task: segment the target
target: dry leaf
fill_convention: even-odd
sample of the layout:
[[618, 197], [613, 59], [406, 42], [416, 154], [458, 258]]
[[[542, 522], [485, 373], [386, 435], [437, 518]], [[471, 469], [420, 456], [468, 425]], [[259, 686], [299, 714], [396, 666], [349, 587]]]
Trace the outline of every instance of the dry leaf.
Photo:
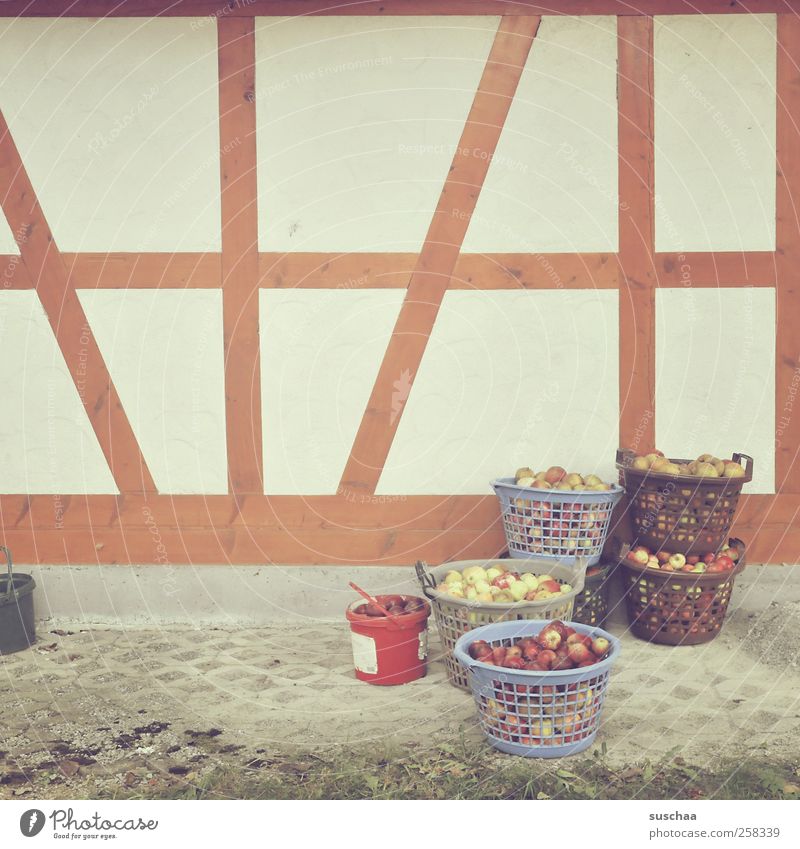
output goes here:
[[59, 768], [64, 775], [68, 777], [74, 776], [78, 773], [80, 766], [77, 762], [70, 760], [66, 760], [59, 763]]

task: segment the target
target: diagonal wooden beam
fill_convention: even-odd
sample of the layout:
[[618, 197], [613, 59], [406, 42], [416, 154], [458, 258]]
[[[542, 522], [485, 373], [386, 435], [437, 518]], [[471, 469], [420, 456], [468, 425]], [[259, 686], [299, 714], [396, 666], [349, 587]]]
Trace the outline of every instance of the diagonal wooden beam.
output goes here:
[[156, 488], [99, 348], [95, 340], [62, 256], [58, 249], [5, 119], [0, 110], [0, 203], [17, 242], [22, 260], [37, 292], [95, 434], [120, 492], [154, 492]]
[[218, 25], [222, 242], [222, 272], [227, 444], [229, 490], [236, 494], [263, 493], [260, 356], [259, 341], [259, 288], [256, 153], [255, 54], [254, 18], [219, 18]]
[[654, 244], [654, 174], [653, 19], [649, 17], [619, 17], [618, 22], [618, 99], [619, 217], [619, 259], [621, 274], [619, 297], [619, 365], [620, 445], [642, 452], [655, 448], [655, 296], [656, 278]]
[[540, 16], [503, 17], [498, 29], [447, 177], [413, 273], [396, 323], [340, 482], [339, 493], [374, 493], [404, 410], [405, 403], [417, 373], [440, 307], [458, 259], [461, 247], [540, 22]]

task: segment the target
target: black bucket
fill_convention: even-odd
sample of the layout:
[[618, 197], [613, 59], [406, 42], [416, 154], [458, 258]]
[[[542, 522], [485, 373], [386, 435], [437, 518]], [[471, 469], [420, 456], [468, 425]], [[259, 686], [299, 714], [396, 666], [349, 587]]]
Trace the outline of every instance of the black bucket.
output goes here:
[[30, 575], [19, 573], [12, 576], [12, 561], [10, 553], [6, 547], [0, 545], [0, 550], [5, 554], [7, 562], [7, 576], [0, 577], [0, 655], [9, 654], [30, 647], [35, 640], [35, 628], [33, 602], [34, 578]]

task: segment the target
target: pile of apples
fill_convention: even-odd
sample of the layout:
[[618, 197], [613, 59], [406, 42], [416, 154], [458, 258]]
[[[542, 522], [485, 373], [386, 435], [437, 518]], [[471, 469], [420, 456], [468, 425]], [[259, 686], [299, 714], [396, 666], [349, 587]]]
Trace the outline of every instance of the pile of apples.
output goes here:
[[581, 684], [530, 687], [506, 682], [494, 681], [493, 698], [482, 694], [480, 698], [484, 723], [493, 736], [509, 742], [529, 746], [547, 746], [567, 744], [585, 739], [595, 728], [602, 701], [590, 686]]
[[364, 615], [375, 618], [386, 617], [384, 610], [395, 617], [418, 612], [426, 607], [426, 603], [423, 599], [416, 597], [409, 597], [397, 596], [382, 604], [383, 610], [372, 602], [366, 603], [356, 608], [354, 612], [360, 615]]
[[510, 646], [492, 646], [486, 641], [476, 640], [469, 645], [468, 652], [472, 658], [484, 663], [503, 668], [541, 672], [566, 670], [591, 666], [608, 656], [611, 646], [605, 637], [580, 634], [559, 620], [554, 620], [546, 625], [536, 636], [522, 638]]
[[686, 555], [679, 553], [672, 554], [664, 551], [653, 553], [644, 546], [637, 546], [631, 549], [626, 556], [627, 560], [639, 566], [656, 569], [668, 572], [701, 573], [721, 573], [728, 572], [733, 569], [739, 559], [741, 552], [737, 541], [732, 541], [733, 544], [726, 545], [718, 553], [710, 552], [703, 555]]
[[462, 573], [455, 570], [448, 571], [443, 581], [435, 589], [452, 597], [482, 602], [512, 603], [526, 601], [539, 601], [558, 597], [564, 593], [571, 592], [573, 588], [570, 584], [561, 584], [548, 574], [537, 576], [529, 572], [521, 574], [507, 569], [502, 564], [498, 563], [485, 568], [480, 566], [472, 566], [465, 568]]
[[742, 478], [747, 473], [742, 465], [732, 460], [722, 460], [711, 454], [701, 454], [696, 460], [686, 464], [682, 463], [675, 463], [665, 457], [661, 451], [656, 450], [649, 454], [636, 456], [631, 463], [631, 468], [642, 471], [650, 471], [661, 474], [702, 477]]
[[577, 472], [568, 473], [562, 466], [552, 466], [545, 471], [535, 472], [529, 467], [523, 467], [518, 469], [515, 475], [515, 485], [537, 489], [550, 489], [568, 491], [602, 491], [611, 490], [612, 486], [593, 474], [583, 476]]

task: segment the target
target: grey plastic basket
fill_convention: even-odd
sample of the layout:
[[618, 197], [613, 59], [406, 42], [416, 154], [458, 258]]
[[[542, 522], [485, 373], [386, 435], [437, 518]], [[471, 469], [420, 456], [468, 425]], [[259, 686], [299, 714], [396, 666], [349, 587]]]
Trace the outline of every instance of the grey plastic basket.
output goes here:
[[[452, 562], [431, 568], [421, 561], [417, 562], [416, 569], [423, 593], [430, 600], [437, 628], [444, 652], [443, 656], [450, 683], [465, 690], [469, 689], [468, 673], [455, 658], [453, 652], [457, 640], [464, 634], [480, 626], [506, 621], [568, 619], [572, 616], [575, 597], [583, 590], [587, 560], [579, 557], [572, 563], [559, 563], [549, 560], [530, 558], [524, 561], [517, 560], [481, 559]], [[435, 589], [449, 570], [460, 571], [467, 567], [477, 565], [487, 567], [496, 563], [502, 564], [504, 568], [541, 575], [550, 575], [560, 584], [570, 584], [572, 589], [556, 598], [512, 603], [479, 602], [456, 598]]]

